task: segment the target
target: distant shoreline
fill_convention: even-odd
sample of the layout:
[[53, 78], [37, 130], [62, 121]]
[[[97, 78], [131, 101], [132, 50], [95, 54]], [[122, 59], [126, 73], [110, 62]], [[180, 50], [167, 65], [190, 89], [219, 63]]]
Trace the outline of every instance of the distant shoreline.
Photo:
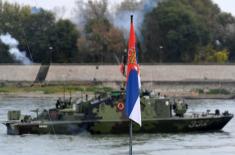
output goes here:
[[[120, 90], [109, 87], [105, 87], [102, 85], [64, 85], [44, 85], [42, 86], [4, 86], [0, 87], [0, 99], [1, 97], [24, 98], [54, 98], [65, 97], [63, 96], [68, 97], [77, 98], [82, 96], [86, 94], [93, 94], [99, 92], [109, 92], [115, 90]], [[177, 89], [166, 90], [164, 89], [157, 89], [159, 90], [154, 90], [152, 91], [156, 94], [160, 92], [161, 96], [176, 97], [181, 97], [187, 99], [235, 99], [235, 94], [231, 92], [226, 91], [222, 89], [215, 89], [207, 90], [207, 92], [204, 92], [204, 91], [200, 89], [197, 91], [177, 91]]]
[[[16, 92], [12, 93], [0, 93], [0, 97], [6, 97], [21, 98], [55, 98], [62, 97], [63, 95], [62, 93], [46, 94], [45, 94], [41, 92], [19, 92], [15, 93]], [[65, 95], [68, 96], [68, 94]]]
[[188, 99], [194, 100], [201, 99], [213, 99], [224, 100], [235, 99], [235, 96], [233, 95], [225, 95], [221, 94], [215, 95], [206, 95], [202, 94], [204, 95], [192, 96], [186, 96], [183, 98]]
[[[45, 94], [42, 92], [15, 92], [5, 93], [1, 92], [0, 95], [0, 99], [1, 97], [24, 98], [57, 98], [65, 96], [63, 92], [59, 92], [50, 94]], [[231, 95], [218, 94], [214, 95], [200, 94], [202, 95], [192, 96], [182, 96], [178, 95], [177, 97], [181, 97], [187, 99], [193, 100], [202, 99], [219, 99], [224, 100], [231, 99], [235, 99], [235, 95]], [[71, 95], [71, 97], [76, 98], [81, 96], [81, 92], [80, 92], [76, 91], [78, 92], [73, 92]], [[65, 94], [66, 97], [69, 97], [70, 95], [67, 91]], [[90, 94], [93, 92], [88, 92], [86, 93]], [[175, 96], [171, 96], [169, 97], [173, 97]]]

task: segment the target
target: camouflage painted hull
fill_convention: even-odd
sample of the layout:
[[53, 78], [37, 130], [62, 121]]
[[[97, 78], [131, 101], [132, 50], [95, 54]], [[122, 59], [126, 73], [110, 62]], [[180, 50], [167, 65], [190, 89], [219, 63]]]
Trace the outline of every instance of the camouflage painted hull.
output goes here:
[[[33, 121], [29, 123], [13, 122], [5, 122], [7, 129], [7, 134], [15, 135], [26, 134], [78, 134], [85, 131], [94, 134], [128, 134], [128, 128], [129, 122], [128, 120], [120, 122], [121, 121], [99, 121], [42, 121]], [[178, 118], [180, 117], [175, 117], [164, 119], [147, 120], [143, 120], [143, 124], [141, 128], [136, 125], [135, 124], [133, 129], [134, 133], [169, 133], [192, 132], [198, 132], [219, 131], [233, 118], [233, 114], [224, 116], [202, 117], [194, 118], [190, 117]]]

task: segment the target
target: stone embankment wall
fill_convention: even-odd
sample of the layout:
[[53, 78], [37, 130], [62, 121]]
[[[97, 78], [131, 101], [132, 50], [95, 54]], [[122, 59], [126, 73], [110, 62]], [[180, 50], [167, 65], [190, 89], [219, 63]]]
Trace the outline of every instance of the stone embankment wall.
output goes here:
[[29, 81], [34, 81], [38, 71], [40, 67], [40, 65], [0, 65], [0, 82], [19, 82], [26, 81], [31, 82]]
[[[180, 82], [188, 82], [199, 81], [204, 82], [213, 81], [230, 82], [235, 81], [235, 65], [141, 65], [141, 78], [143, 82]], [[47, 76], [46, 81], [82, 81], [92, 81], [94, 80], [102, 82], [106, 82], [121, 81], [125, 79], [120, 73], [119, 65], [51, 65]], [[0, 65], [0, 81], [34, 81], [41, 65]]]
[[[235, 65], [185, 65], [174, 64], [170, 65], [141, 65], [141, 79], [143, 88], [150, 89], [154, 89], [158, 91], [167, 92], [188, 92], [193, 93], [193, 89], [200, 89], [221, 88], [228, 89], [231, 91], [235, 91]], [[87, 83], [98, 82], [110, 86], [115, 87], [119, 87], [122, 82], [126, 79], [121, 75], [120, 70], [118, 65], [51, 65], [48, 72], [45, 82], [50, 84], [61, 83], [73, 83], [77, 84], [82, 83]], [[2, 83], [11, 82], [22, 83], [24, 82], [33, 83], [36, 77], [40, 67], [40, 65], [0, 65], [0, 82]]]

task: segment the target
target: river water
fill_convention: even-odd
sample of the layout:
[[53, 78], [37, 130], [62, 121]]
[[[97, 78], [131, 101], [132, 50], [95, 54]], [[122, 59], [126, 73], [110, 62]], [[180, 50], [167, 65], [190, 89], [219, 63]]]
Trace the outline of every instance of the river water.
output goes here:
[[[128, 135], [104, 135], [94, 136], [87, 133], [80, 135], [71, 136], [63, 135], [34, 135], [12, 136], [6, 134], [6, 129], [4, 125], [0, 125], [0, 155], [123, 155], [128, 155]], [[221, 132], [204, 133], [172, 134], [142, 134], [134, 135], [133, 144], [133, 154], [140, 155], [208, 155], [235, 155], [235, 119], [233, 118]], [[0, 97], [0, 121], [3, 121], [7, 119], [7, 111], [20, 109], [25, 114], [29, 114], [32, 109], [41, 108], [39, 109], [53, 107], [55, 102], [55, 98], [22, 98]], [[189, 106], [189, 112], [197, 112], [206, 111], [207, 108], [212, 110], [219, 109], [223, 111], [228, 110], [235, 115], [235, 100], [191, 100]]]

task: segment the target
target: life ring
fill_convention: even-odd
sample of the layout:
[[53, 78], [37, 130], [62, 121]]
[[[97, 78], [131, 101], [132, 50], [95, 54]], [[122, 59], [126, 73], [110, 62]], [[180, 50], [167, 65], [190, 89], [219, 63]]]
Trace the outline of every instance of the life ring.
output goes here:
[[117, 108], [119, 111], [123, 111], [125, 107], [123, 103], [124, 102], [120, 102], [117, 104]]

